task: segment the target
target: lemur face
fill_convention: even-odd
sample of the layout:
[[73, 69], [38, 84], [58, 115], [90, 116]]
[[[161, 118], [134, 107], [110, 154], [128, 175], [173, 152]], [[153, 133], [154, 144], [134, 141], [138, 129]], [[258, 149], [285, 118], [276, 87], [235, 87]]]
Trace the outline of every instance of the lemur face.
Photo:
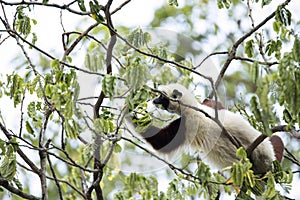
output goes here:
[[175, 113], [180, 114], [180, 105], [178, 101], [179, 100], [182, 98], [182, 93], [180, 92], [176, 89], [164, 88], [161, 95], [155, 99], [154, 99], [153, 103], [158, 107], [161, 105], [163, 109], [164, 109], [172, 113]]

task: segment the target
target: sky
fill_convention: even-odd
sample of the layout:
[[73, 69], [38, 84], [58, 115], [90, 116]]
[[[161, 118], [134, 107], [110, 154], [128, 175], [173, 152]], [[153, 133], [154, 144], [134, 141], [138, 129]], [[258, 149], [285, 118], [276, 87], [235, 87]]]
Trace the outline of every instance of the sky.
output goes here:
[[[38, 24], [33, 27], [33, 31], [37, 33], [38, 37], [37, 46], [47, 50], [50, 53], [60, 58], [60, 55], [63, 55], [61, 41], [56, 38], [61, 38], [62, 28], [60, 25], [60, 13], [53, 8], [50, 13], [46, 8], [36, 7], [32, 13], [34, 17], [36, 17]], [[154, 16], [154, 10], [162, 5], [167, 3], [167, 0], [133, 0], [119, 12], [115, 14], [112, 18], [116, 25], [122, 25], [132, 27], [142, 27], [147, 26]], [[9, 40], [0, 46], [0, 73], [5, 74], [10, 73], [14, 70], [12, 66], [13, 66], [17, 63], [21, 64], [19, 60], [13, 60], [22, 53], [19, 48], [15, 48], [16, 44], [14, 40]], [[82, 17], [76, 17], [72, 14], [65, 12], [63, 15], [64, 28], [68, 31], [76, 29], [81, 18]], [[263, 13], [259, 13], [254, 10], [254, 15], [258, 17], [257, 23], [266, 16], [272, 8], [268, 7]], [[293, 0], [289, 7], [297, 11], [293, 13], [300, 13], [300, 4], [298, 0]], [[73, 62], [83, 66], [84, 54], [78, 54], [73, 58]], [[12, 115], [11, 109], [8, 113], [3, 113], [9, 124], [14, 124], [16, 120]], [[81, 22], [80, 28], [86, 27], [93, 23], [89, 18], [85, 24]], [[113, 8], [124, 2], [124, 0], [114, 0]], [[50, 0], [51, 3], [57, 3], [61, 4], [62, 0]], [[29, 55], [34, 57], [36, 54], [33, 50], [29, 50]], [[0, 101], [3, 104], [9, 103], [8, 98]], [[169, 26], [168, 29], [175, 31], [178, 27]], [[9, 10], [7, 14], [10, 16], [15, 12], [13, 10]], [[293, 195], [297, 195], [296, 187], [294, 187]], [[226, 10], [220, 10], [222, 16], [222, 12], [226, 12]], [[1, 23], [0, 30], [4, 29], [3, 28]], [[279, 1], [272, 1], [275, 4]], [[63, 1], [67, 3], [71, 1]], [[182, 1], [179, 1], [180, 6]], [[299, 16], [296, 17], [300, 20]], [[300, 183], [297, 183], [298, 186]]]

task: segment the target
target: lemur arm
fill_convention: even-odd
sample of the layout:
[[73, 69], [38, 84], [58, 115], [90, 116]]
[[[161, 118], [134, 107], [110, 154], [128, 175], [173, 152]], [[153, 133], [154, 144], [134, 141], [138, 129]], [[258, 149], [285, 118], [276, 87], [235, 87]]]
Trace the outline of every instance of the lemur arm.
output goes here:
[[171, 122], [170, 124], [163, 128], [159, 128], [155, 126], [149, 126], [147, 130], [145, 132], [139, 133], [147, 142], [151, 144], [154, 149], [162, 153], [167, 153], [171, 152], [179, 147], [183, 143], [185, 139], [184, 130], [185, 129], [182, 117], [179, 118]]

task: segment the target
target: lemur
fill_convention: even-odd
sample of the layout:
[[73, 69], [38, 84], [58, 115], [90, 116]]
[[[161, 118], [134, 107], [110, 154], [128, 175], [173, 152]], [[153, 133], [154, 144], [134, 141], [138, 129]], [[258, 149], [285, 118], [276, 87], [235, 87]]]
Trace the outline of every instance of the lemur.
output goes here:
[[[215, 116], [214, 100], [207, 100], [200, 104], [197, 101], [195, 97], [190, 91], [180, 84], [165, 85], [160, 87], [161, 95], [152, 101], [156, 106], [165, 110], [171, 113], [175, 113], [180, 116], [162, 129], [152, 125], [145, 131], [140, 134], [147, 142], [151, 144], [154, 149], [163, 154], [169, 154], [183, 147], [189, 147], [200, 154], [203, 159], [218, 169], [222, 169], [229, 166], [238, 161], [236, 154], [237, 148], [222, 130], [222, 128], [211, 118]], [[242, 116], [225, 109], [219, 102], [218, 105], [218, 117], [226, 131], [240, 142], [244, 148], [247, 148], [261, 133], [250, 125]], [[255, 148], [251, 155], [252, 167], [255, 174], [263, 174], [272, 168], [272, 161], [276, 159], [274, 149], [269, 139], [267, 138]], [[281, 155], [282, 157], [282, 149], [280, 151]], [[195, 106], [199, 109], [194, 109]], [[210, 117], [207, 118], [207, 113]], [[279, 137], [280, 142], [282, 142]]]

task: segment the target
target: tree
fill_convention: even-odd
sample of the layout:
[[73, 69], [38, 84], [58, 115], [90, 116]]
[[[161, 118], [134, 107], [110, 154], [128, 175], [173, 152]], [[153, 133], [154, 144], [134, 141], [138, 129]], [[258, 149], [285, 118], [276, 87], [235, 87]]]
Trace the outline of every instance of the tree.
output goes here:
[[[292, 0], [278, 2], [268, 0], [242, 1], [235, 0], [199, 1], [181, 1], [171, 0], [155, 10], [154, 17], [148, 28], [131, 28], [114, 21], [114, 16], [119, 15], [134, 1], [90, 1], [78, 0], [55, 3], [49, 0], [37, 1], [10, 1], [0, 0], [1, 10], [1, 28], [0, 49], [8, 43], [20, 52], [10, 64], [1, 68], [7, 69], [12, 65], [13, 71], [2, 71], [0, 95], [1, 99], [0, 176], [1, 196], [16, 199], [184, 199], [197, 199], [205, 197], [219, 199], [220, 191], [248, 200], [261, 193], [265, 199], [282, 199], [289, 196], [289, 190], [295, 187], [292, 183], [293, 175], [298, 175], [300, 163], [297, 153], [299, 149], [300, 95], [300, 42], [294, 8], [290, 5], [297, 2]], [[197, 95], [226, 102], [226, 107], [245, 116], [254, 127], [264, 133], [248, 149], [238, 149], [237, 155], [242, 159], [225, 170], [232, 177], [228, 180], [222, 173], [215, 172], [199, 158], [183, 153], [179, 159], [173, 162], [153, 152], [126, 123], [126, 116], [134, 112], [138, 115], [136, 131], [141, 131], [149, 125], [155, 123], [162, 126], [175, 116], [163, 114], [157, 117], [157, 112], [149, 107], [149, 101], [157, 95], [157, 85], [178, 82], [194, 90]], [[285, 156], [282, 163], [274, 162], [273, 170], [262, 177], [254, 175], [247, 154], [265, 138], [270, 136], [275, 132], [280, 132], [286, 143]], [[41, 16], [34, 13], [40, 9], [50, 17], [59, 16], [60, 30], [46, 30], [62, 37], [50, 42], [62, 44], [51, 51], [44, 46], [34, 27], [41, 23]], [[76, 29], [68, 30], [66, 16], [81, 19]], [[162, 190], [157, 186], [166, 180], [169, 184]], [[85, 56], [84, 66], [77, 60]]]

